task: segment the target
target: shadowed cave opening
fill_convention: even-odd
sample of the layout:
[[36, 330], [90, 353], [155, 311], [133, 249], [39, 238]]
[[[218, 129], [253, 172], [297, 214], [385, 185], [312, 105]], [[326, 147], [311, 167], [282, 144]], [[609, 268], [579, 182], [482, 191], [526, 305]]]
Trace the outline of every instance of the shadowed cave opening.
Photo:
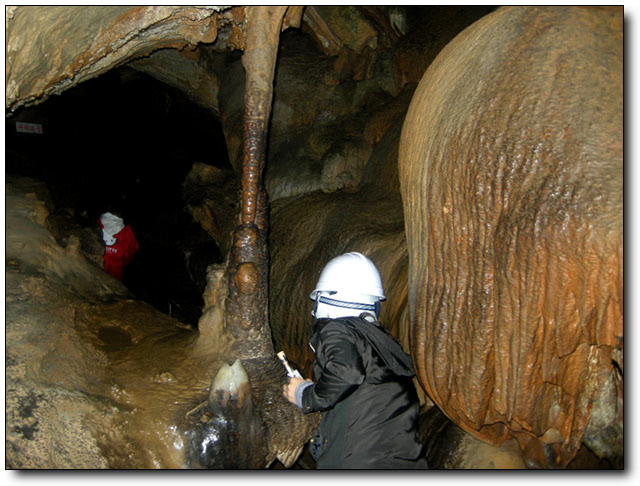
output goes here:
[[[223, 169], [230, 169], [225, 141], [219, 121], [210, 113], [188, 100], [181, 92], [143, 73], [127, 67], [114, 70], [50, 98], [40, 105], [19, 110], [5, 122], [6, 175], [31, 177], [47, 184], [54, 210], [50, 217], [68, 226], [92, 227], [99, 234], [98, 218], [105, 210], [118, 211], [133, 231], [140, 246], [134, 261], [125, 268], [124, 283], [135, 296], [184, 323], [196, 327], [202, 309], [206, 267], [224, 258], [214, 240], [186, 210], [182, 194], [182, 184], [195, 162]], [[16, 131], [18, 121], [42, 125], [42, 133], [24, 133]]]

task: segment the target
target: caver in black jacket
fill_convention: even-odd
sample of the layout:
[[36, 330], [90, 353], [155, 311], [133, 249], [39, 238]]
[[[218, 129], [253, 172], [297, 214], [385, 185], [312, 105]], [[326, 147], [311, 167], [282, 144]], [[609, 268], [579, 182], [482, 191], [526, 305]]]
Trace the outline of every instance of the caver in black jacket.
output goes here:
[[303, 411], [307, 413], [317, 411], [324, 412], [311, 449], [322, 455], [316, 458], [318, 468], [339, 469], [365, 469], [382, 468], [407, 469], [428, 468], [416, 433], [419, 403], [412, 379], [415, 374], [409, 357], [391, 335], [376, 323], [360, 318], [318, 319], [310, 343], [316, 354], [314, 371], [317, 382], [303, 390], [302, 399]]

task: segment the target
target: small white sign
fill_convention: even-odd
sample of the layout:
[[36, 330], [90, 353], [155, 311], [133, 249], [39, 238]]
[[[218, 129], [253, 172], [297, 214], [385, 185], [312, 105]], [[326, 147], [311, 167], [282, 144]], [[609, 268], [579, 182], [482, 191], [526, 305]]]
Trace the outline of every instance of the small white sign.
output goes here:
[[42, 128], [42, 124], [22, 122], [16, 122], [16, 132], [42, 134], [43, 132]]

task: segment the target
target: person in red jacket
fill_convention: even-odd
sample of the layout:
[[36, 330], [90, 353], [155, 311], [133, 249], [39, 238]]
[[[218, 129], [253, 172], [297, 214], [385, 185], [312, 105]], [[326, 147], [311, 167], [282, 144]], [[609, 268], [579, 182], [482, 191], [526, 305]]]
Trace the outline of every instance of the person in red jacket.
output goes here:
[[105, 243], [104, 266], [104, 270], [120, 280], [123, 280], [124, 272], [124, 267], [130, 263], [138, 249], [138, 243], [130, 226], [124, 224], [123, 220], [117, 215], [107, 212], [100, 216], [99, 222], [102, 229], [103, 239]]

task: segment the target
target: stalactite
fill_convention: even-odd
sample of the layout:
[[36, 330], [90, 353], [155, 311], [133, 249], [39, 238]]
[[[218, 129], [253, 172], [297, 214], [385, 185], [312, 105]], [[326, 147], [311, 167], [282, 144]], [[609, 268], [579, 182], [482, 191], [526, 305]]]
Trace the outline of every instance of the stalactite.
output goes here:
[[243, 63], [246, 71], [245, 108], [243, 127], [243, 162], [241, 203], [237, 226], [234, 231], [228, 269], [229, 294], [226, 304], [226, 328], [233, 334], [237, 341], [235, 353], [238, 357], [251, 358], [268, 356], [274, 353], [268, 321], [268, 270], [266, 194], [263, 187], [262, 178], [264, 168], [267, 128], [271, 113], [274, 75], [280, 32], [287, 7], [246, 7], [246, 44], [243, 56]]

